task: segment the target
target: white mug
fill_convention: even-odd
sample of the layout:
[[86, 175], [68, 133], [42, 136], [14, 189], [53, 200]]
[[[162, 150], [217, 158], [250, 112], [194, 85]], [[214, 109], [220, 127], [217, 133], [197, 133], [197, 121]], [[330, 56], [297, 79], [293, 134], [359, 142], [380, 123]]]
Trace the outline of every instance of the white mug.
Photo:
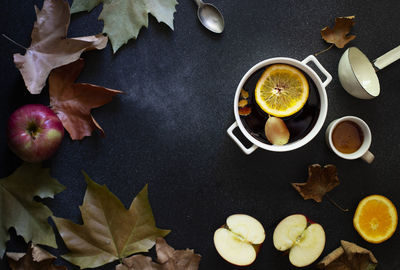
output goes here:
[[[367, 124], [361, 119], [357, 117], [353, 116], [345, 116], [335, 120], [330, 123], [327, 129], [325, 134], [326, 142], [330, 149], [341, 158], [352, 160], [360, 158], [364, 160], [365, 162], [370, 163], [374, 160], [374, 156], [369, 150], [371, 144], [372, 138], [371, 132]], [[350, 121], [354, 123], [359, 126], [363, 134], [363, 141], [359, 149], [352, 153], [343, 153], [338, 150], [334, 145], [332, 139], [332, 135], [333, 131], [338, 124], [345, 121]]]

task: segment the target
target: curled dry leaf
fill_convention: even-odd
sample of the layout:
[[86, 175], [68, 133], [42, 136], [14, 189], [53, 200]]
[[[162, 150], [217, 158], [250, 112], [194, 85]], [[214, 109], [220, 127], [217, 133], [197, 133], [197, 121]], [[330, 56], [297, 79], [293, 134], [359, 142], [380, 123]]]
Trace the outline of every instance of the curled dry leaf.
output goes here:
[[135, 255], [128, 258], [122, 260], [122, 263], [116, 266], [116, 270], [198, 270], [201, 256], [188, 249], [184, 250], [176, 250], [169, 246], [166, 241], [162, 238], [157, 238], [156, 244], [157, 260], [158, 263], [151, 261], [153, 260], [149, 257], [141, 255]]
[[80, 209], [83, 221], [83, 225], [76, 224], [66, 219], [56, 217], [52, 217], [61, 236], [70, 252], [62, 257], [73, 264], [77, 265], [82, 268], [94, 268], [118, 260], [125, 258], [135, 253], [146, 252], [153, 247], [157, 238], [166, 236], [170, 231], [157, 228], [148, 198], [148, 193], [147, 184], [142, 190], [134, 199], [128, 211], [120, 200], [104, 186], [100, 186], [84, 174], [87, 187], [83, 203]]
[[355, 16], [350, 16], [348, 17], [339, 17], [335, 19], [335, 24], [333, 28], [325, 27], [321, 30], [321, 35], [324, 40], [328, 43], [334, 44], [337, 48], [343, 48], [345, 45], [356, 37], [355, 35], [348, 35], [351, 29], [355, 23], [354, 20]]
[[10, 238], [8, 228], [14, 227], [17, 234], [22, 236], [26, 242], [32, 241], [33, 243], [47, 245], [53, 247], [57, 247], [53, 230], [48, 221], [48, 217], [52, 215], [51, 210], [44, 204], [35, 200], [34, 197], [47, 198], [53, 198], [55, 194], [59, 193], [66, 188], [49, 175], [49, 169], [42, 168], [40, 164], [23, 163], [19, 168], [8, 177], [0, 179], [0, 211], [1, 215], [0, 222], [0, 257], [2, 257], [6, 248], [5, 244]]
[[318, 269], [333, 270], [374, 270], [376, 267], [378, 262], [372, 252], [357, 245], [353, 243], [342, 240], [340, 247], [336, 249], [325, 257], [317, 265]]
[[323, 197], [326, 193], [330, 191], [334, 188], [340, 184], [339, 180], [337, 176], [337, 171], [336, 166], [332, 165], [326, 165], [322, 168], [320, 164], [313, 164], [308, 167], [308, 179], [306, 183], [292, 183], [292, 185], [306, 201], [308, 199], [312, 199], [317, 202], [321, 202]]
[[193, 250], [188, 249], [184, 250], [176, 250], [169, 246], [166, 241], [162, 238], [158, 238], [156, 244], [157, 259], [159, 263], [163, 265], [163, 269], [168, 270], [196, 270], [198, 269], [201, 257], [199, 254], [195, 254]]
[[152, 258], [147, 256], [141, 255], [134, 255], [130, 257], [123, 259], [121, 264], [116, 265], [116, 270], [163, 270], [161, 265], [152, 261]]
[[110, 102], [114, 96], [122, 92], [118, 90], [110, 89], [90, 84], [82, 83], [74, 83], [84, 66], [84, 59], [79, 59], [74, 62], [56, 69], [51, 72], [49, 79], [50, 106], [60, 119], [63, 125], [70, 135], [73, 140], [80, 140], [86, 136], [90, 136], [93, 130], [97, 129], [104, 135], [104, 131], [91, 115], [91, 109], [99, 107]]
[[14, 54], [14, 62], [16, 66], [20, 71], [23, 77], [26, 86], [30, 93], [35, 94], [39, 94], [45, 85], [48, 76], [52, 69], [62, 66], [77, 60], [84, 51], [95, 49], [103, 49], [107, 43], [107, 37], [101, 34], [91, 36], [76, 38], [66, 38], [70, 19], [70, 13], [68, 1], [60, 0], [45, 0], [41, 11], [35, 6], [37, 21], [35, 22], [31, 36], [32, 40], [30, 47], [26, 51], [26, 55]]
[[56, 259], [57, 258], [46, 251], [36, 246], [37, 245], [30, 244], [26, 253], [13, 253], [7, 252], [8, 262], [12, 270], [67, 270], [67, 266], [58, 266], [53, 264]]

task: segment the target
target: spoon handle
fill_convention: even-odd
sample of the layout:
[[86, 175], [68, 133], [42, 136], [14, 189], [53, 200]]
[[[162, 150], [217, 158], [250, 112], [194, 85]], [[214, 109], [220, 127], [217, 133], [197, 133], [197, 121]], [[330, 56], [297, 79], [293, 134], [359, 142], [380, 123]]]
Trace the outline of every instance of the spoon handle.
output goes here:
[[194, 0], [199, 8], [200, 7], [205, 3], [201, 0]]

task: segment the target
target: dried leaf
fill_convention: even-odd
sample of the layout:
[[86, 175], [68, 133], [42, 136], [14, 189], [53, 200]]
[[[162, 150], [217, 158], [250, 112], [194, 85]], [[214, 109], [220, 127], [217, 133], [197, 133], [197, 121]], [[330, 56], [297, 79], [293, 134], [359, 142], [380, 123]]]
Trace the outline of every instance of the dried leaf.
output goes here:
[[162, 265], [156, 263], [152, 261], [151, 257], [146, 256], [142, 255], [134, 255], [130, 257], [123, 259], [121, 264], [116, 265], [116, 270], [163, 270]]
[[330, 191], [334, 188], [340, 184], [339, 180], [337, 176], [337, 171], [336, 166], [332, 165], [326, 165], [322, 168], [319, 164], [313, 164], [308, 167], [308, 172], [309, 176], [306, 183], [292, 183], [292, 185], [300, 194], [305, 200], [309, 199], [313, 199], [317, 202], [321, 202], [323, 197], [326, 193]]
[[8, 261], [10, 266], [12, 270], [67, 270], [67, 266], [57, 266], [53, 264], [56, 259], [57, 258], [46, 251], [30, 243], [27, 253], [11, 253], [7, 252]]
[[348, 17], [339, 17], [335, 19], [335, 24], [333, 28], [326, 27], [321, 30], [321, 35], [324, 40], [328, 43], [334, 44], [337, 48], [343, 48], [345, 45], [356, 37], [355, 35], [348, 35], [351, 29], [355, 23], [354, 20], [355, 16], [350, 16]]
[[103, 2], [103, 10], [99, 16], [99, 20], [104, 20], [104, 25], [103, 32], [109, 36], [112, 43], [114, 53], [124, 44], [126, 43], [132, 38], [136, 39], [142, 26], [148, 27], [148, 14], [151, 13], [158, 21], [167, 24], [172, 30], [174, 29], [173, 24], [174, 14], [176, 10], [175, 6], [179, 3], [175, 0], [115, 0], [111, 1], [107, 0], [74, 0], [71, 8], [71, 12], [74, 13], [82, 11], [90, 11], [96, 6]]
[[196, 270], [198, 269], [201, 258], [200, 254], [195, 254], [193, 250], [188, 249], [184, 250], [176, 250], [169, 246], [166, 241], [162, 238], [158, 238], [156, 247], [157, 257], [158, 262], [164, 266], [163, 269], [168, 270]]
[[10, 227], [14, 227], [17, 233], [23, 237], [26, 242], [32, 241], [34, 243], [57, 247], [53, 230], [47, 220], [52, 213], [48, 207], [41, 203], [34, 200], [35, 195], [41, 198], [53, 198], [55, 194], [59, 193], [66, 188], [55, 179], [50, 177], [49, 173], [49, 169], [43, 169], [40, 164], [23, 163], [13, 174], [5, 178], [0, 179], [0, 211], [1, 215], [0, 222], [0, 257], [2, 257], [6, 249], [5, 244], [10, 238], [8, 230]]
[[162, 238], [157, 238], [156, 245], [157, 259], [158, 263], [153, 262], [150, 257], [148, 257], [141, 255], [135, 255], [125, 259], [123, 259], [122, 263], [116, 266], [116, 270], [198, 270], [201, 256], [188, 249], [184, 250], [176, 250], [169, 246], [166, 241]]
[[158, 229], [155, 225], [155, 221], [153, 215], [148, 199], [147, 184], [143, 189], [134, 199], [128, 211], [118, 198], [108, 190], [106, 186], [101, 186], [93, 181], [84, 173], [87, 188], [83, 203], [80, 208], [83, 222], [83, 225], [75, 224], [67, 219], [52, 217], [55, 223], [61, 236], [70, 252], [62, 257], [70, 262], [83, 268], [94, 268], [103, 265], [139, 252], [147, 252], [155, 243], [157, 237], [163, 237], [171, 231]]
[[353, 243], [342, 240], [341, 242], [341, 246], [332, 252], [322, 259], [322, 261], [318, 263], [317, 267], [320, 269], [333, 270], [374, 270], [378, 263], [372, 252], [357, 245]]
[[106, 46], [108, 38], [101, 34], [92, 36], [77, 38], [66, 38], [68, 28], [70, 20], [69, 6], [68, 1], [60, 0], [44, 0], [42, 11], [35, 7], [37, 18], [31, 35], [32, 41], [30, 46], [27, 50], [25, 55], [18, 54], [14, 54], [14, 63], [21, 73], [29, 92], [33, 94], [39, 94], [45, 85], [47, 77], [52, 69], [59, 67], [77, 60], [84, 51], [95, 49], [102, 49]]
[[118, 90], [114, 90], [90, 84], [82, 83], [74, 83], [84, 66], [84, 60], [80, 59], [74, 62], [56, 69], [51, 72], [49, 79], [50, 106], [60, 119], [63, 125], [70, 135], [73, 140], [80, 140], [86, 136], [90, 136], [93, 130], [97, 129], [104, 135], [103, 130], [91, 115], [91, 109], [99, 107], [110, 102], [114, 96], [122, 92]]

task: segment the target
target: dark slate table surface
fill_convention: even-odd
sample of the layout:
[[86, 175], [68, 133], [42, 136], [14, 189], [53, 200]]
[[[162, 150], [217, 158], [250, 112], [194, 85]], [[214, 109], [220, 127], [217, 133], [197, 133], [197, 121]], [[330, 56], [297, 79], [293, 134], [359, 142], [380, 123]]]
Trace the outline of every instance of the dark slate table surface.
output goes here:
[[[105, 139], [96, 134], [81, 141], [72, 141], [67, 135], [56, 155], [44, 165], [51, 167], [51, 173], [68, 189], [46, 203], [57, 216], [68, 218], [77, 223], [82, 222], [78, 208], [82, 202], [86, 186], [81, 173], [82, 168], [98, 183], [105, 184], [128, 206], [133, 198], [145, 184], [149, 182], [149, 194], [157, 225], [161, 228], [173, 229], [166, 239], [175, 248], [192, 248], [203, 256], [199, 269], [238, 269], [223, 260], [216, 252], [212, 240], [214, 231], [225, 222], [226, 217], [235, 213], [246, 213], [260, 219], [266, 230], [266, 240], [255, 263], [245, 269], [293, 269], [287, 258], [273, 248], [272, 233], [278, 222], [290, 214], [303, 213], [325, 227], [327, 240], [323, 256], [338, 246], [341, 239], [352, 241], [373, 251], [379, 261], [378, 269], [400, 269], [400, 237], [399, 229], [391, 239], [379, 245], [369, 244], [360, 237], [351, 224], [357, 203], [364, 197], [371, 194], [384, 194], [400, 207], [399, 125], [400, 113], [400, 61], [379, 72], [381, 95], [374, 100], [358, 100], [347, 94], [340, 85], [337, 74], [337, 64], [344, 49], [333, 49], [317, 57], [334, 78], [327, 88], [329, 107], [326, 122], [317, 137], [304, 147], [288, 153], [274, 153], [259, 149], [247, 157], [226, 134], [226, 129], [234, 122], [233, 99], [237, 85], [246, 71], [257, 62], [271, 57], [284, 56], [300, 60], [327, 47], [320, 37], [320, 29], [327, 25], [332, 26], [335, 17], [356, 15], [356, 23], [352, 32], [358, 36], [350, 45], [359, 47], [371, 60], [400, 44], [399, 12], [400, 4], [397, 0], [383, 1], [265, 1], [261, 0], [241, 1], [213, 0], [225, 15], [226, 29], [222, 35], [215, 35], [204, 29], [197, 20], [194, 1], [180, 1], [174, 21], [175, 32], [150, 17], [149, 29], [142, 29], [138, 40], [130, 42], [113, 56], [110, 46], [103, 50], [85, 53], [86, 66], [78, 80], [125, 91], [108, 105], [92, 112], [107, 134]], [[7, 176], [20, 165], [20, 160], [8, 150], [5, 135], [7, 118], [17, 107], [28, 103], [48, 103], [48, 89], [38, 96], [29, 95], [25, 87], [22, 78], [12, 61], [12, 54], [24, 51], [0, 37], [1, 90], [0, 95], [0, 177]], [[370, 125], [373, 138], [371, 150], [377, 158], [370, 166], [361, 160], [351, 161], [341, 159], [327, 149], [324, 139], [324, 132], [329, 122], [344, 115], [354, 115], [362, 118]], [[341, 184], [330, 193], [330, 197], [351, 210], [348, 214], [341, 212], [326, 200], [319, 204], [312, 201], [304, 201], [288, 183], [295, 181], [305, 181], [307, 177], [307, 166], [314, 163], [326, 164], [331, 163], [337, 166]], [[0, 30], [25, 46], [30, 45], [30, 35], [35, 17], [33, 5], [42, 5], [42, 0], [32, 1], [0, 0]], [[96, 20], [102, 8], [97, 7], [91, 14], [72, 15], [69, 37], [96, 34], [102, 30], [102, 22]], [[12, 232], [12, 241], [7, 244], [9, 251], [24, 251], [26, 244]], [[58, 236], [59, 250], [48, 249], [55, 254], [63, 254], [67, 250]], [[73, 269], [78, 269], [59, 258], [58, 263]], [[99, 269], [115, 269], [113, 263]], [[9, 269], [4, 259], [0, 269]]]

